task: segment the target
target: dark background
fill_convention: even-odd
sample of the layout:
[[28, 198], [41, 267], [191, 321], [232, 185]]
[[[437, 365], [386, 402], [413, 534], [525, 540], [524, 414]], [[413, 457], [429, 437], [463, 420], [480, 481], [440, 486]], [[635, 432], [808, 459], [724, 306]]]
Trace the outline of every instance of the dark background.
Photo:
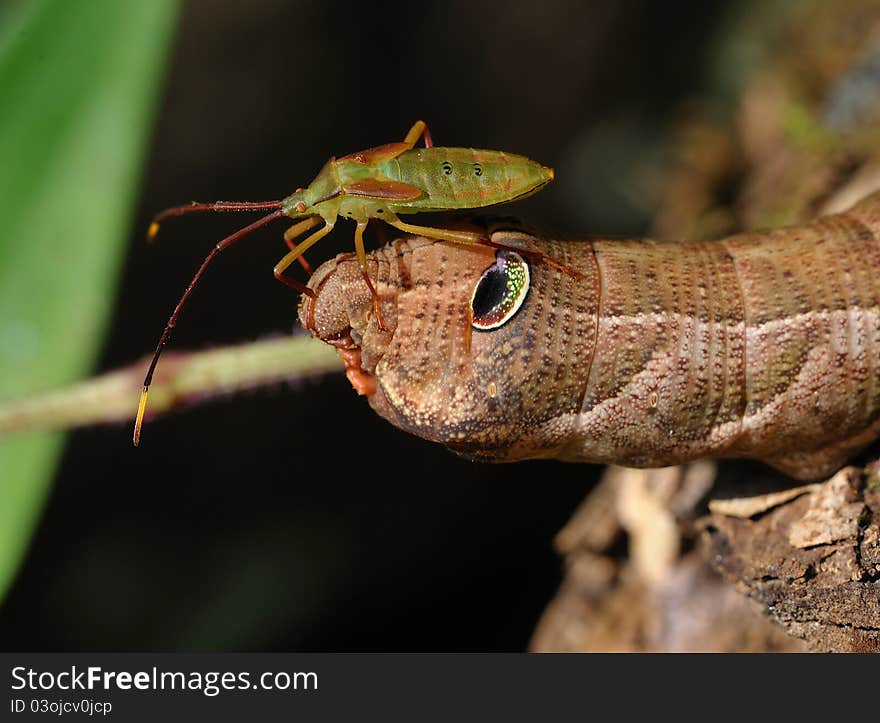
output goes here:
[[[72, 433], [51, 499], [22, 572], [0, 612], [0, 644], [7, 650], [495, 651], [524, 649], [541, 610], [557, 588], [561, 570], [551, 540], [596, 478], [598, 467], [542, 462], [495, 466], [468, 463], [433, 445], [408, 436], [376, 417], [340, 375], [211, 403], [148, 425], [140, 449], [131, 448], [129, 425]], [[556, 168], [557, 181], [535, 197], [508, 209], [534, 226], [564, 233], [638, 233], [647, 226], [652, 204], [639, 194], [641, 172], [664, 145], [664, 130], [706, 80], [703, 59], [725, 18], [725, 3], [537, 0], [512, 2], [360, 3], [192, 0], [183, 7], [124, 270], [99, 371], [127, 364], [151, 350], [174, 303], [212, 243], [244, 222], [243, 218], [195, 216], [170, 221], [152, 247], [142, 241], [151, 214], [191, 199], [276, 199], [311, 180], [328, 157], [400, 139], [418, 117], [428, 121], [437, 145], [497, 148], [526, 155]], [[181, 319], [171, 347], [192, 350], [289, 332], [295, 323], [296, 295], [272, 279], [271, 267], [283, 253], [282, 224], [259, 232], [223, 256], [206, 276]], [[315, 262], [350, 247], [352, 227], [344, 223], [309, 256]]]

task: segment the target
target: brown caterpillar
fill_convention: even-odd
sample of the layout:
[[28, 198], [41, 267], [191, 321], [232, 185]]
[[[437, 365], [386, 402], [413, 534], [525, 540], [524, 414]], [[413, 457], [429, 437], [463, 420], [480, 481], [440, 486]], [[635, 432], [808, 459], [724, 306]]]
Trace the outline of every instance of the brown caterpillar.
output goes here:
[[[639, 240], [553, 241], [510, 230], [493, 233], [492, 242], [524, 250], [523, 256], [481, 245], [457, 245], [411, 237], [399, 239], [369, 255], [369, 274], [375, 279], [387, 330], [376, 324], [370, 292], [352, 255], [343, 254], [319, 267], [308, 284], [317, 296], [301, 301], [300, 320], [314, 335], [336, 346], [347, 365], [349, 378], [378, 413], [400, 428], [473, 458], [494, 461], [546, 458], [637, 466], [666, 466], [706, 456], [755, 458], [801, 480], [825, 477], [880, 435], [880, 194], [874, 194], [845, 213], [824, 217], [808, 225], [692, 243]], [[575, 277], [542, 260], [531, 260], [535, 252], [578, 272]], [[516, 287], [526, 275], [526, 290]]]

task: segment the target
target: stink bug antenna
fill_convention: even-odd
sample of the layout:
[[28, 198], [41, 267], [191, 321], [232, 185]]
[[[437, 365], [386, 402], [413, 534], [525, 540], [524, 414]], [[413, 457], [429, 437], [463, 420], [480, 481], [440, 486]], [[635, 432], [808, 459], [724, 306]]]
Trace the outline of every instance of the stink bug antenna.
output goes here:
[[235, 212], [272, 209], [282, 208], [283, 202], [278, 200], [276, 201], [254, 202], [242, 202], [220, 201], [209, 203], [201, 203], [197, 202], [169, 208], [154, 216], [148, 228], [147, 235], [147, 240], [152, 241], [158, 233], [162, 222], [169, 217], [195, 212]]
[[157, 346], [145, 377], [139, 401], [133, 436], [133, 445], [138, 446], [147, 400], [148, 391], [160, 356], [176, 324], [181, 310], [205, 270], [218, 254], [246, 235], [283, 216], [282, 201], [273, 202], [235, 203], [220, 202], [213, 204], [196, 204], [169, 209], [156, 217], [150, 227], [152, 233], [154, 225], [158, 230], [158, 222], [163, 218], [193, 211], [239, 211], [272, 208], [276, 210], [218, 242], [205, 259], [179, 300], [169, 319]]

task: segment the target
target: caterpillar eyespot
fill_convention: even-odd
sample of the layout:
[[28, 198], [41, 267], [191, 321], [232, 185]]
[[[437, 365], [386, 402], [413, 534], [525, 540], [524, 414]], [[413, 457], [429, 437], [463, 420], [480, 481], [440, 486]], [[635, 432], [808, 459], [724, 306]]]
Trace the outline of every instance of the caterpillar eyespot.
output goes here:
[[470, 300], [473, 328], [484, 331], [499, 328], [510, 320], [519, 310], [528, 293], [530, 282], [529, 266], [522, 256], [512, 251], [500, 250], [496, 252], [496, 261], [484, 271], [474, 288]]

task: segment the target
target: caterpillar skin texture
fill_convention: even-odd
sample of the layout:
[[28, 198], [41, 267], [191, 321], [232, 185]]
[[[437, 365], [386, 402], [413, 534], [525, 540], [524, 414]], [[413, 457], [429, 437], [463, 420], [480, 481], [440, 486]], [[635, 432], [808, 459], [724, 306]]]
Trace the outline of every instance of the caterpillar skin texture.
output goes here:
[[640, 240], [553, 241], [514, 231], [494, 232], [493, 242], [540, 253], [580, 273], [577, 278], [539, 259], [527, 257], [532, 284], [519, 310], [503, 326], [485, 331], [472, 328], [469, 309], [475, 286], [497, 255], [489, 246], [454, 244], [407, 237], [369, 254], [369, 271], [381, 299], [386, 331], [376, 324], [370, 295], [352, 255], [341, 255], [318, 268], [308, 284], [318, 296], [301, 301], [300, 320], [312, 334], [336, 346], [347, 365], [350, 378], [376, 412], [400, 428], [474, 459], [498, 461], [544, 458], [645, 467], [678, 464], [704, 456], [758, 458], [795, 479], [818, 479], [829, 475], [880, 435], [880, 194], [873, 195], [845, 213], [821, 218], [809, 225], [693, 243]]

